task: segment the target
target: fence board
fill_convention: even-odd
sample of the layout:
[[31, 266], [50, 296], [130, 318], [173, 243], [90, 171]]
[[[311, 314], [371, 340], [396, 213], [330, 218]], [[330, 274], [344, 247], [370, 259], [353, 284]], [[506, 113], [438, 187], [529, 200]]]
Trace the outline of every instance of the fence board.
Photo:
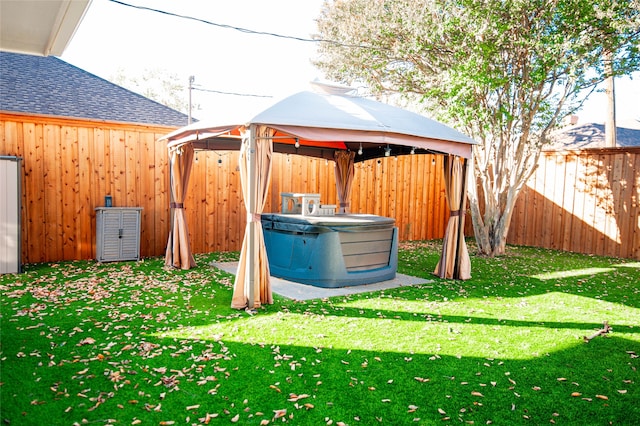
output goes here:
[[24, 210], [23, 215], [24, 220], [23, 225], [23, 249], [22, 257], [26, 259], [26, 253], [30, 254], [33, 262], [43, 262], [45, 258], [44, 235], [45, 213], [44, 192], [45, 186], [44, 182], [43, 145], [43, 131], [42, 126], [36, 126], [32, 123], [23, 123], [23, 141], [24, 169], [23, 186], [24, 190], [23, 201]]
[[[91, 220], [93, 212], [89, 210], [93, 202], [93, 186], [91, 181], [92, 153], [91, 154], [93, 132], [86, 128], [77, 128], [78, 148], [78, 203], [76, 216], [77, 220], [77, 233], [76, 238], [78, 249], [78, 258], [85, 259], [93, 257], [93, 247], [95, 243], [94, 232], [94, 227]], [[83, 236], [93, 236], [90, 238], [83, 238]]]
[[630, 248], [630, 238], [623, 238], [630, 233], [632, 236], [633, 231], [630, 227], [631, 205], [633, 197], [632, 188], [633, 190], [633, 179], [632, 168], [633, 164], [631, 156], [627, 153], [623, 153], [621, 156], [621, 170], [619, 184], [619, 192], [618, 194], [619, 200], [626, 200], [621, 203], [617, 203], [618, 207], [620, 220], [619, 223], [620, 242], [619, 251], [621, 253], [628, 252]]
[[[568, 232], [568, 244], [565, 250], [572, 251], [576, 251], [584, 242], [584, 235], [583, 228], [584, 222], [581, 217], [584, 211], [585, 204], [584, 185], [580, 184], [579, 175], [580, 177], [584, 166], [584, 155], [574, 155], [573, 181], [575, 182], [573, 194], [574, 194], [572, 216], [570, 226], [567, 226]], [[568, 195], [572, 193], [571, 191], [567, 191]]]
[[632, 235], [632, 243], [629, 250], [631, 258], [640, 259], [640, 172], [640, 155], [635, 155], [635, 159], [632, 171], [632, 177], [631, 181], [633, 186], [631, 202], [632, 208], [630, 212], [630, 225], [633, 229], [627, 234]]
[[139, 136], [139, 147], [140, 151], [139, 162], [139, 182], [140, 192], [138, 195], [138, 206], [142, 207], [141, 218], [141, 232], [140, 241], [141, 247], [152, 248], [156, 248], [155, 221], [156, 214], [155, 207], [155, 179], [156, 175], [155, 160], [155, 153], [154, 134], [142, 133]]

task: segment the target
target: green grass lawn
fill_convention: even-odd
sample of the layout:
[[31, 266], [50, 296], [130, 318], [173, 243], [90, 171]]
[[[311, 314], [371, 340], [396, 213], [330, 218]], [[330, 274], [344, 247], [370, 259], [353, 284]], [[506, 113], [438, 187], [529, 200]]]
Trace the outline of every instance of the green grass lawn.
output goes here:
[[[197, 255], [198, 268], [188, 271], [164, 269], [162, 259], [106, 264], [91, 262], [28, 265], [24, 274], [0, 276], [1, 339], [0, 418], [9, 425], [138, 424], [148, 425], [237, 424], [346, 425], [426, 425], [489, 424], [640, 425], [640, 262], [509, 246], [508, 256], [492, 259], [472, 256], [472, 279], [465, 282], [437, 279], [431, 275], [439, 254], [439, 241], [405, 244], [399, 252], [399, 272], [430, 279], [425, 285], [299, 303], [275, 295], [275, 304], [259, 309], [256, 315], [230, 309], [233, 277], [208, 265], [213, 260], [233, 260], [237, 254]], [[613, 330], [586, 343], [583, 337], [594, 335], [606, 320]]]

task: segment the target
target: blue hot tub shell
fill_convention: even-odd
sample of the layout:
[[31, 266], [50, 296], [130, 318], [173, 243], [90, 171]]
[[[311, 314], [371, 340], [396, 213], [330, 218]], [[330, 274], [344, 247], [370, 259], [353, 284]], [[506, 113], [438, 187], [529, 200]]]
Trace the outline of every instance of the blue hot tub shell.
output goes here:
[[297, 214], [285, 214], [267, 213], [262, 215], [262, 224], [271, 275], [291, 281], [327, 288], [332, 288], [366, 284], [388, 280], [395, 278], [397, 268], [398, 234], [394, 219], [372, 215], [355, 214], [328, 216], [305, 216]]

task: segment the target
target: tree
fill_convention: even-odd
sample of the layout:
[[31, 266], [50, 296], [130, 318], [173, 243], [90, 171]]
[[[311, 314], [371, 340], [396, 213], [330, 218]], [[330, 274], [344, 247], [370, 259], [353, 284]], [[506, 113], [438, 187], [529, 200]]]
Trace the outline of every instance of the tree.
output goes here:
[[[141, 75], [128, 75], [125, 70], [120, 68], [115, 75], [110, 77], [109, 80], [114, 83], [171, 108], [178, 111], [188, 114], [189, 110], [188, 93], [187, 85], [188, 83], [188, 78], [182, 78], [175, 74], [170, 74], [163, 70], [153, 69], [145, 69]], [[192, 106], [192, 109], [197, 109], [197, 106]]]
[[470, 182], [468, 194], [475, 234], [480, 254], [503, 255], [514, 205], [521, 190], [534, 171], [542, 148], [548, 141], [549, 134], [565, 116], [580, 108], [586, 91], [593, 88], [607, 77], [602, 59], [603, 52], [617, 52], [610, 69], [614, 75], [626, 75], [640, 68], [640, 0], [337, 0], [325, 3], [318, 21], [319, 39], [332, 41], [320, 44], [316, 64], [329, 78], [348, 84], [361, 83], [378, 95], [394, 93], [416, 100], [437, 117], [467, 133], [479, 143], [474, 148], [474, 182]]

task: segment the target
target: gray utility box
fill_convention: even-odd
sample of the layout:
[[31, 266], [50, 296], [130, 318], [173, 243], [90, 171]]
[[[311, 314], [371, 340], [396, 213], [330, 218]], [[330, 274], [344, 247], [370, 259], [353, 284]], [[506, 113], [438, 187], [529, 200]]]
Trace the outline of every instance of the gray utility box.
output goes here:
[[394, 219], [372, 215], [352, 214], [329, 216], [305, 216], [297, 214], [263, 214], [261, 219], [271, 275], [291, 281], [326, 288], [332, 288], [366, 284], [389, 280], [395, 278], [397, 268], [398, 234]]
[[21, 201], [22, 197], [21, 182], [22, 158], [11, 156], [0, 156], [0, 274], [16, 273], [22, 272], [21, 253]]
[[132, 260], [139, 260], [140, 256], [140, 234], [141, 212], [142, 208], [118, 207], [99, 207], [95, 209], [96, 211], [96, 260], [100, 262]]

